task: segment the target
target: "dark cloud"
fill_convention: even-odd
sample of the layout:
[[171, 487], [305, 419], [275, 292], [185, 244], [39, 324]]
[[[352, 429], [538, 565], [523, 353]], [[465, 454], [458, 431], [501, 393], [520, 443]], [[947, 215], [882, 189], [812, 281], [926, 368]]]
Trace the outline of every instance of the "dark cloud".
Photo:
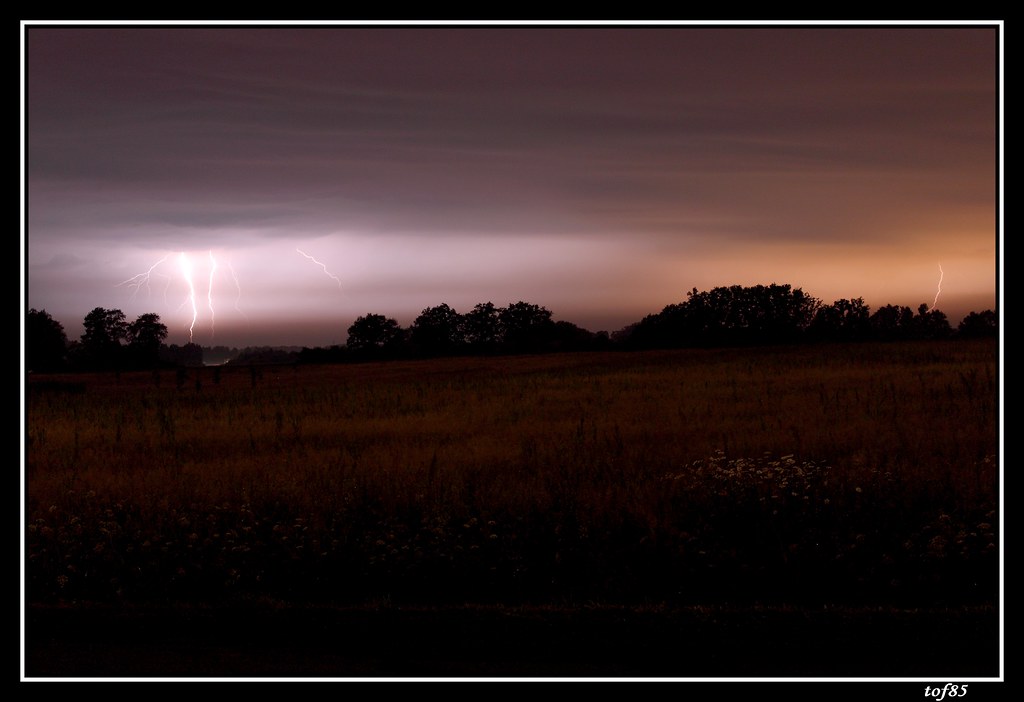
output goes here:
[[[359, 239], [392, 243], [396, 237], [483, 239], [540, 236], [585, 248], [588, 241], [628, 242], [641, 261], [652, 252], [691, 257], [767, 242], [827, 249], [873, 245], [895, 260], [922, 242], [994, 237], [998, 40], [995, 27], [890, 27], [404, 28], [35, 27], [26, 29], [26, 145], [30, 255], [100, 240], [148, 250], [242, 246], [319, 238], [334, 247]], [[582, 310], [550, 272], [546, 283], [554, 299]], [[597, 276], [626, 263], [620, 251], [617, 259], [590, 263]], [[53, 285], [45, 293], [30, 279], [30, 296], [53, 300]], [[777, 266], [788, 271], [793, 254], [787, 249]], [[482, 253], [477, 268], [499, 265]], [[650, 300], [648, 312], [671, 300]], [[403, 273], [382, 270], [382, 281]]]

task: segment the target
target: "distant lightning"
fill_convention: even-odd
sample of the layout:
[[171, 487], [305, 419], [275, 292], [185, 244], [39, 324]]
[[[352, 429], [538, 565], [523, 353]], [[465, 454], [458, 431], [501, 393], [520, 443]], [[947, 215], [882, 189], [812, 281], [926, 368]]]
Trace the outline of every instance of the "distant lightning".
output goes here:
[[150, 291], [149, 284], [154, 270], [169, 257], [170, 253], [152, 265], [146, 272], [138, 274], [114, 286], [118, 287], [127, 285], [132, 291], [132, 299], [134, 300], [137, 295], [140, 288], [145, 287], [148, 293]]
[[942, 290], [942, 285], [944, 273], [940, 262], [938, 266], [940, 273], [940, 275], [935, 296], [931, 307], [929, 311], [935, 309], [940, 294]]
[[343, 287], [342, 286], [341, 280], [327, 269], [326, 265], [299, 249], [296, 249], [297, 252], [306, 258], [312, 261], [317, 265], [321, 267], [325, 274], [337, 282], [339, 288]]
[[210, 267], [208, 284], [207, 299], [210, 312], [210, 317], [211, 339], [215, 334], [215, 316], [212, 293], [214, 276], [217, 266], [212, 250], [209, 253]]
[[[186, 306], [191, 307], [191, 316], [188, 326], [190, 343], [194, 341], [195, 327], [200, 315], [196, 274], [195, 256], [181, 250], [177, 255], [179, 274], [187, 288], [186, 297], [177, 308], [179, 311]], [[163, 294], [165, 305], [171, 283], [175, 276], [157, 273], [156, 269], [174, 254], [168, 253], [149, 267], [147, 270], [119, 283], [115, 287], [128, 287], [132, 292], [132, 300], [135, 300], [140, 289], [144, 288], [149, 292], [151, 282], [154, 275], [166, 279]], [[216, 309], [213, 291], [215, 278], [221, 265], [213, 251], [208, 250], [208, 258], [206, 306], [209, 312], [211, 337], [215, 334]], [[243, 316], [247, 316], [240, 310], [241, 287], [238, 276], [229, 261], [228, 265], [237, 291], [235, 309]]]
[[235, 310], [244, 317], [248, 319], [247, 315], [240, 309], [240, 301], [242, 293], [241, 286], [237, 275], [233, 267], [231, 260], [229, 258], [228, 265], [229, 269], [236, 288]]
[[192, 279], [190, 262], [186, 254], [182, 251], [179, 255], [179, 260], [183, 276], [189, 289], [189, 294], [185, 302], [191, 304], [192, 312], [192, 318], [189, 327], [189, 334], [190, 344], [193, 340], [193, 332], [198, 312], [195, 299], [195, 287]]
[[[177, 286], [179, 275], [186, 289], [186, 294], [176, 309], [176, 314], [185, 316], [187, 320], [184, 326], [188, 329], [189, 343], [195, 343], [195, 329], [204, 314], [209, 314], [209, 324], [211, 339], [215, 333], [216, 301], [214, 297], [214, 285], [216, 276], [226, 265], [235, 287], [234, 310], [248, 321], [249, 317], [240, 307], [243, 291], [239, 277], [229, 257], [226, 262], [211, 249], [207, 253], [207, 261], [199, 260], [199, 253], [183, 251], [167, 253], [141, 273], [115, 284], [115, 287], [124, 287], [131, 291], [131, 300], [135, 300], [140, 290], [145, 289], [149, 295], [154, 277], [162, 278], [165, 283], [163, 293], [164, 303], [167, 304], [168, 293], [173, 280]], [[330, 271], [324, 263], [300, 249], [295, 249], [298, 253], [320, 267], [324, 274], [336, 283], [340, 289], [344, 288], [341, 279]], [[206, 279], [206, 293], [205, 312], [197, 297], [202, 294], [200, 274]], [[178, 272], [166, 270], [173, 265], [169, 260], [177, 256]], [[165, 264], [165, 271], [158, 272], [159, 267]], [[191, 317], [187, 313], [186, 308], [191, 308]], [[224, 295], [223, 289], [219, 294]]]

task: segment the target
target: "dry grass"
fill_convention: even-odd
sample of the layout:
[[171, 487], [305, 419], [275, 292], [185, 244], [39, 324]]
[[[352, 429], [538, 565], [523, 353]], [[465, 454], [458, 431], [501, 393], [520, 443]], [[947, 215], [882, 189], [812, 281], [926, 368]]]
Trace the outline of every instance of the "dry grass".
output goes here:
[[461, 359], [334, 366], [192, 369], [183, 377], [175, 372], [31, 378], [27, 401], [26, 585], [29, 601], [230, 601], [266, 598], [297, 602], [360, 602], [379, 598], [419, 602], [678, 601], [834, 601], [926, 605], [995, 602], [998, 573], [998, 385], [995, 341], [978, 341]]

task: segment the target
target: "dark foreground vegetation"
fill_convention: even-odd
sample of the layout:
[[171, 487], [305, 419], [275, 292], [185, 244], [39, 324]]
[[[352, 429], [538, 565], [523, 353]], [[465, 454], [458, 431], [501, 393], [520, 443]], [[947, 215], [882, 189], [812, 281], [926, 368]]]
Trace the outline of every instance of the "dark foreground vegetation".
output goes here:
[[335, 365], [221, 368], [30, 377], [27, 392], [25, 567], [27, 672], [31, 675], [230, 675], [839, 676], [997, 676], [1000, 572], [997, 343], [992, 339], [445, 359]]

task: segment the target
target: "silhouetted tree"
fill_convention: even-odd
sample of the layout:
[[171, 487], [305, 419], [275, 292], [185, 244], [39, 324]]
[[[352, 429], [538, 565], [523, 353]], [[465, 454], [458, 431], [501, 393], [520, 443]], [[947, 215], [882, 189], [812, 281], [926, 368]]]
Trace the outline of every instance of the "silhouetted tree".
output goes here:
[[376, 314], [370, 314], [358, 317], [348, 329], [347, 347], [357, 356], [365, 358], [376, 358], [395, 355], [399, 349], [404, 338], [402, 330], [395, 319]]
[[773, 283], [769, 286], [759, 285], [750, 287], [734, 286], [727, 288], [716, 288], [712, 293], [718, 293], [716, 306], [722, 319], [721, 326], [729, 343], [756, 344], [791, 343], [797, 341], [808, 327], [821, 304], [818, 300], [805, 294], [801, 289]]
[[861, 297], [851, 300], [843, 299], [837, 300], [831, 305], [822, 305], [815, 314], [808, 331], [814, 339], [834, 341], [849, 341], [866, 339], [869, 335], [870, 327], [870, 310]]
[[552, 330], [550, 346], [551, 351], [584, 351], [593, 349], [603, 342], [606, 347], [608, 338], [607, 332], [600, 332], [596, 334], [567, 321], [556, 321]]
[[462, 316], [445, 303], [441, 305], [424, 309], [413, 323], [410, 330], [410, 338], [416, 354], [424, 356], [443, 356], [458, 353], [466, 343]]
[[139, 316], [134, 322], [127, 325], [126, 332], [126, 338], [128, 342], [128, 350], [132, 365], [137, 368], [152, 368], [159, 365], [161, 346], [168, 334], [168, 329], [160, 320], [159, 314], [147, 313]]
[[96, 307], [83, 320], [84, 332], [81, 337], [81, 344], [85, 362], [92, 368], [97, 369], [119, 368], [122, 360], [122, 343], [127, 333], [127, 325], [124, 313], [118, 309], [107, 309]]
[[922, 339], [939, 339], [949, 337], [952, 333], [952, 329], [945, 314], [939, 309], [929, 309], [927, 303], [923, 303], [919, 306], [917, 316], [912, 319], [912, 337]]
[[63, 370], [67, 364], [68, 340], [63, 326], [44, 310], [37, 310], [33, 308], [28, 311], [25, 327], [25, 358], [27, 370], [38, 372], [51, 372]]
[[957, 328], [957, 335], [963, 338], [976, 338], [980, 337], [997, 336], [998, 332], [998, 319], [996, 313], [990, 309], [980, 312], [971, 312], [963, 318]]
[[661, 312], [647, 315], [638, 322], [628, 326], [617, 332], [614, 336], [615, 341], [626, 348], [637, 349], [666, 348], [676, 348], [693, 344], [704, 331], [694, 306], [687, 307], [683, 304], [670, 304], [663, 308]]
[[510, 353], [537, 352], [547, 350], [553, 338], [554, 326], [551, 311], [541, 306], [520, 301], [499, 310], [498, 317], [502, 332], [502, 347]]
[[463, 315], [463, 330], [466, 342], [473, 353], [488, 353], [497, 350], [502, 337], [502, 330], [499, 309], [491, 302], [477, 304], [471, 311]]
[[613, 345], [617, 347], [625, 348], [629, 347], [630, 342], [634, 335], [637, 327], [639, 326], [639, 322], [630, 324], [615, 331], [610, 334], [610, 340]]
[[718, 287], [702, 292], [695, 288], [689, 292], [685, 302], [666, 306], [660, 313], [645, 317], [625, 333], [627, 348], [672, 348], [686, 346], [716, 346], [742, 344], [792, 343], [801, 339], [821, 305], [819, 300], [787, 285]]
[[909, 307], [903, 306], [885, 305], [874, 312], [869, 319], [871, 334], [873, 338], [886, 341], [907, 339], [912, 337], [914, 313]]

